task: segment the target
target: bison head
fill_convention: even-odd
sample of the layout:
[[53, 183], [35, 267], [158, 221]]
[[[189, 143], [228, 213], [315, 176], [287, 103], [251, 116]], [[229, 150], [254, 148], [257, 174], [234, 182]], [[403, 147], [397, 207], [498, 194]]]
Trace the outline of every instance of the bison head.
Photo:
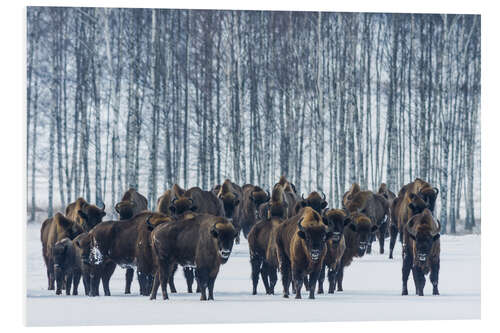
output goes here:
[[432, 212], [434, 211], [436, 199], [439, 192], [439, 190], [435, 187], [433, 188], [429, 186], [423, 188], [419, 191], [418, 195], [425, 203], [428, 209]]
[[54, 220], [56, 224], [57, 239], [61, 239], [66, 238], [73, 239], [85, 230], [78, 224], [67, 218], [62, 214], [58, 212], [54, 217]]
[[224, 208], [225, 213], [225, 217], [232, 219], [236, 207], [240, 202], [239, 198], [236, 192], [228, 192], [224, 193], [219, 193], [218, 198], [222, 201]]
[[335, 209], [330, 209], [324, 214], [323, 219], [327, 226], [328, 231], [332, 233], [332, 242], [337, 243], [341, 240], [344, 231], [344, 227], [348, 225], [351, 221], [347, 214], [343, 210]]
[[175, 197], [174, 197], [169, 208], [174, 215], [178, 215], [182, 214], [187, 211], [195, 211], [197, 210], [197, 206], [193, 204], [193, 199], [188, 197], [183, 196], [179, 198]]
[[299, 220], [297, 225], [298, 229], [297, 234], [304, 242], [310, 257], [313, 262], [317, 262], [319, 259], [325, 248], [326, 241], [332, 237], [333, 233], [327, 230], [326, 226], [323, 223], [320, 215], [316, 212], [312, 212], [306, 211], [302, 217]]
[[89, 265], [90, 263], [91, 241], [91, 239], [88, 233], [84, 232], [74, 239], [73, 244], [74, 242], [75, 248], [75, 249], [79, 255], [83, 264], [85, 265]]
[[122, 201], [116, 204], [115, 207], [116, 212], [119, 214], [121, 220], [129, 219], [133, 217], [134, 209], [136, 207], [136, 203], [134, 201], [130, 201], [126, 200], [128, 201]]
[[[409, 237], [413, 240], [413, 252], [414, 258], [420, 262], [426, 262], [435, 241], [437, 241], [440, 237], [439, 233], [441, 226], [438, 220], [436, 224], [429, 209], [427, 209], [422, 213], [414, 216], [407, 224], [407, 229]], [[437, 229], [435, 226], [437, 223]]]
[[233, 225], [229, 221], [225, 220], [218, 220], [211, 228], [210, 232], [215, 241], [216, 245], [217, 252], [220, 258], [223, 263], [227, 262], [231, 253], [235, 238], [237, 233]]
[[422, 198], [420, 195], [417, 195], [413, 193], [409, 193], [410, 202], [407, 206], [411, 209], [412, 215], [415, 215], [421, 213], [427, 208], [429, 208], [427, 204]]
[[98, 208], [96, 205], [88, 205], [83, 206], [79, 211], [78, 209], [78, 214], [82, 221], [82, 225], [85, 230], [88, 231], [101, 222], [102, 222], [103, 217], [106, 215], [104, 203], [102, 208]]
[[299, 203], [300, 207], [305, 207], [307, 206], [312, 208], [319, 213], [321, 213], [321, 211], [327, 207], [328, 203], [326, 200], [326, 196], [322, 191], [322, 193], [321, 197], [318, 192], [311, 192], [307, 198], [305, 198], [302, 194], [302, 199]]
[[367, 248], [371, 241], [372, 237], [372, 233], [376, 231], [378, 227], [377, 225], [372, 225], [371, 220], [365, 215], [361, 213], [355, 213], [350, 216], [351, 223], [347, 225], [351, 231], [355, 233], [358, 241], [358, 256], [361, 257], [364, 255]]
[[257, 209], [261, 204], [269, 201], [270, 200], [270, 196], [268, 192], [267, 193], [261, 188], [257, 186], [255, 186], [253, 191], [251, 193], [250, 198], [255, 205]]

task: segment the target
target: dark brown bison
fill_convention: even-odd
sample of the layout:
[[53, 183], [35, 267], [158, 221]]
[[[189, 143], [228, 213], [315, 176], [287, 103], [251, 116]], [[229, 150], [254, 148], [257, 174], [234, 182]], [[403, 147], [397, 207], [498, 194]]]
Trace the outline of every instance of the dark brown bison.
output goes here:
[[253, 226], [257, 222], [258, 218], [258, 210], [260, 205], [268, 201], [269, 201], [270, 197], [269, 193], [267, 193], [260, 187], [249, 184], [245, 184], [242, 188], [242, 192], [243, 192], [240, 204], [237, 206], [233, 220], [233, 222], [236, 227], [238, 234], [240, 229], [242, 230], [245, 238], [247, 238], [250, 231]]
[[70, 219], [82, 226], [85, 231], [89, 231], [91, 229], [96, 225], [101, 222], [103, 218], [106, 214], [105, 209], [105, 205], [101, 208], [90, 204], [80, 197], [74, 202], [70, 204], [66, 207], [65, 215]]
[[256, 295], [259, 276], [261, 274], [265, 289], [267, 294], [274, 294], [274, 288], [277, 281], [277, 273], [278, 265], [276, 253], [275, 236], [278, 225], [287, 217], [287, 207], [284, 198], [283, 188], [280, 184], [276, 184], [273, 189], [271, 200], [267, 203], [262, 204], [261, 207], [264, 206], [265, 213], [263, 213], [264, 217], [253, 226], [248, 235], [248, 240], [252, 273], [253, 290], [251, 294]]
[[99, 296], [99, 286], [102, 280], [103, 289], [106, 296], [110, 296], [109, 281], [116, 267], [115, 263], [106, 258], [102, 265], [95, 266], [90, 264], [91, 244], [91, 239], [87, 232], [83, 232], [73, 240], [74, 247], [79, 261], [86, 296]]
[[353, 183], [348, 191], [344, 193], [342, 200], [342, 207], [345, 208], [346, 208], [346, 203], [350, 200], [351, 200], [352, 195], [356, 194], [356, 193], [361, 191], [360, 187], [358, 183]]
[[170, 208], [175, 197], [175, 193], [172, 189], [168, 189], [158, 198], [157, 203], [157, 211], [167, 216], [172, 216], [172, 211]]
[[[376, 233], [379, 243], [380, 253], [384, 254], [384, 246], [387, 227], [387, 222], [390, 218], [390, 207], [388, 201], [384, 196], [368, 191], [359, 191], [349, 197], [351, 198], [346, 201], [346, 209], [349, 213], [360, 212], [369, 217], [372, 221], [372, 223], [378, 226]], [[367, 254], [371, 253], [371, 245], [375, 235], [372, 236], [367, 249]]]
[[309, 298], [314, 300], [314, 294], [317, 280], [323, 265], [323, 261], [326, 255], [326, 242], [332, 237], [332, 233], [327, 231], [327, 227], [323, 222], [320, 214], [310, 207], [306, 207], [301, 210], [299, 214], [286, 220], [278, 226], [276, 234], [276, 241], [279, 264], [281, 272], [285, 298], [289, 298], [289, 288], [292, 278], [295, 286], [297, 299], [301, 299], [301, 290], [305, 277], [309, 274]]
[[[122, 220], [129, 219], [143, 211], [147, 210], [147, 199], [139, 193], [134, 189], [130, 188], [123, 196], [120, 202], [115, 205], [115, 210], [119, 215], [119, 219]], [[125, 294], [130, 294], [130, 289], [133, 278], [134, 270], [131, 268], [126, 268], [126, 275]]]
[[115, 209], [119, 216], [120, 220], [123, 220], [131, 218], [141, 212], [148, 209], [147, 208], [148, 203], [146, 198], [131, 187], [123, 196], [120, 202], [115, 205]]
[[154, 229], [151, 235], [151, 241], [155, 266], [155, 273], [153, 286], [150, 299], [156, 299], [158, 289], [161, 284], [164, 299], [168, 299], [166, 284], [170, 279], [176, 264], [183, 266], [194, 266], [196, 271], [196, 278], [201, 291], [201, 300], [207, 300], [206, 290], [208, 286], [208, 300], [214, 300], [213, 294], [214, 284], [221, 264], [226, 263], [231, 253], [236, 233], [234, 226], [227, 219], [207, 214], [194, 214], [191, 219], [183, 220], [178, 220], [160, 225]]
[[68, 238], [63, 238], [63, 239], [55, 243], [53, 249], [53, 253], [56, 287], [56, 295], [61, 295], [64, 282], [65, 284], [66, 295], [71, 295], [71, 287], [73, 283], [73, 295], [78, 295], [78, 287], [81, 276], [81, 272], [79, 260], [80, 259], [77, 255], [73, 242]]
[[422, 212], [427, 207], [432, 213], [435, 205], [435, 201], [439, 192], [438, 188], [433, 188], [430, 184], [418, 178], [413, 182], [402, 187], [397, 196], [393, 201], [391, 206], [390, 233], [390, 251], [389, 258], [393, 258], [393, 251], [395, 244], [398, 232], [401, 244], [407, 244], [406, 228], [405, 227], [406, 224], [412, 216]]
[[[108, 259], [123, 268], [136, 268], [139, 282], [141, 295], [149, 295], [151, 287], [153, 274], [153, 265], [149, 237], [151, 232], [155, 226], [173, 221], [173, 219], [160, 213], [148, 212], [147, 211], [139, 214], [130, 219], [121, 221], [111, 221], [103, 222], [94, 228], [88, 233], [91, 241], [90, 246], [90, 251], [88, 260], [92, 266], [97, 267], [102, 266]], [[91, 289], [95, 286], [91, 279]]]
[[55, 276], [54, 267], [53, 246], [59, 241], [65, 238], [73, 239], [81, 233], [83, 232], [83, 228], [78, 224], [69, 219], [62, 214], [58, 212], [53, 217], [46, 220], [42, 223], [41, 231], [42, 253], [47, 270], [48, 286], [48, 290], [54, 290]]
[[336, 285], [337, 272], [340, 269], [342, 257], [345, 251], [346, 246], [344, 234], [344, 229], [351, 221], [344, 210], [336, 209], [330, 209], [323, 214], [323, 221], [327, 226], [328, 230], [332, 235], [331, 239], [327, 241], [327, 252], [320, 275], [318, 279], [318, 295], [323, 293], [323, 284], [325, 277], [326, 269], [328, 266], [328, 276], [329, 286], [328, 293], [334, 293]]
[[381, 195], [388, 200], [389, 204], [396, 198], [396, 195], [391, 191], [390, 191], [385, 183], [381, 183], [377, 192], [380, 196]]
[[233, 220], [233, 216], [236, 209], [240, 202], [241, 193], [234, 187], [232, 182], [227, 178], [220, 188], [219, 192], [217, 193], [217, 197], [222, 201], [224, 210], [224, 217], [231, 221]]
[[412, 270], [414, 282], [415, 282], [416, 292], [419, 296], [424, 296], [423, 292], [425, 284], [425, 277], [430, 271], [430, 280], [433, 286], [433, 295], [439, 295], [438, 283], [440, 264], [440, 224], [433, 216], [431, 211], [426, 208], [423, 212], [415, 215], [409, 220], [406, 226], [409, 237], [408, 245], [403, 253], [403, 267], [402, 272], [403, 286], [402, 295], [408, 295], [407, 282], [410, 270]]
[[346, 248], [343, 255], [340, 263], [340, 267], [337, 272], [337, 291], [343, 291], [343, 278], [344, 268], [350, 265], [354, 257], [363, 257], [370, 242], [372, 233], [376, 231], [377, 225], [372, 223], [371, 219], [362, 213], [355, 212], [349, 215], [350, 222], [344, 229], [344, 235], [346, 244]]

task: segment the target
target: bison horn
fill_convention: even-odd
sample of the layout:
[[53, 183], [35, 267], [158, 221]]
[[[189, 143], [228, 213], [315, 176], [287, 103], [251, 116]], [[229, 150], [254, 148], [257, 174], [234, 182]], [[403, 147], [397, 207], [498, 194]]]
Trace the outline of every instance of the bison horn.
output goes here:
[[269, 199], [271, 196], [269, 190], [266, 190], [266, 192]]
[[304, 231], [304, 229], [302, 225], [301, 224], [301, 223], [303, 219], [303, 217], [299, 219], [298, 224], [297, 224], [300, 231]]
[[116, 204], [115, 206], [115, 210], [118, 214], [119, 213], [121, 202], [120, 202]]
[[303, 192], [301, 195], [302, 200], [306, 200], [305, 199], [303, 195]]
[[324, 192], [322, 191], [321, 191], [323, 198], [323, 200], [326, 200], [326, 196]]
[[436, 234], [440, 233], [441, 229], [441, 225], [439, 219], [436, 219], [436, 221], [438, 225], [437, 232], [434, 234]]
[[149, 215], [146, 221], [146, 225], [149, 227], [147, 228], [154, 229], [154, 226], [151, 224], [150, 219], [152, 216], [153, 215]]
[[439, 193], [439, 189], [436, 187], [432, 188], [435, 190], [437, 196]]
[[103, 202], [103, 205], [101, 209], [104, 213], [105, 210], [105, 205]]
[[193, 200], [192, 198], [188, 198], [189, 202], [190, 200], [191, 205], [192, 205], [194, 201]]

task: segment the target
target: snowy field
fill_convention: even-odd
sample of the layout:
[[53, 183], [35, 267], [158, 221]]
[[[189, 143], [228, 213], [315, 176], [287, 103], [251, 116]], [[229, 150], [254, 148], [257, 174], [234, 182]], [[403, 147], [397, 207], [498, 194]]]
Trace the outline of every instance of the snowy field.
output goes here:
[[[424, 297], [414, 296], [414, 286], [411, 276], [408, 284], [410, 296], [401, 296], [401, 245], [396, 243], [395, 260], [389, 260], [387, 253], [383, 255], [378, 254], [378, 245], [374, 242], [372, 254], [356, 260], [346, 270], [344, 276], [344, 292], [337, 292], [333, 295], [317, 295], [315, 300], [304, 299], [300, 300], [282, 298], [281, 279], [276, 286], [277, 296], [263, 295], [264, 287], [259, 282], [259, 295], [251, 296], [250, 268], [247, 242], [243, 239], [242, 243], [235, 246], [228, 263], [222, 267], [215, 284], [215, 301], [199, 302], [199, 294], [188, 294], [181, 269], [175, 278], [178, 294], [169, 294], [171, 300], [163, 301], [160, 293], [157, 301], [151, 301], [146, 297], [138, 295], [138, 286], [135, 275], [132, 285], [132, 295], [124, 295], [125, 270], [117, 267], [110, 283], [111, 297], [56, 296], [54, 291], [48, 291], [46, 273], [41, 253], [40, 224], [30, 224], [27, 228], [27, 282], [26, 322], [31, 326], [72, 325], [115, 325], [148, 324], [277, 322], [397, 320], [448, 319], [480, 319], [480, 235], [441, 236], [441, 266], [439, 286], [441, 296], [432, 296], [432, 287], [427, 278]], [[79, 294], [83, 294], [83, 283], [80, 284]]]

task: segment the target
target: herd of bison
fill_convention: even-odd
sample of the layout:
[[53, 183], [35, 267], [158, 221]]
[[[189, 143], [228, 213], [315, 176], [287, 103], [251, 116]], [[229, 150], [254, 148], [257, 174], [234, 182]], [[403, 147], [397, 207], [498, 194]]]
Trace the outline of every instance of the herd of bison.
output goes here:
[[239, 243], [240, 232], [248, 241], [251, 267], [252, 293], [256, 294], [260, 276], [267, 294], [273, 294], [278, 277], [277, 272], [281, 273], [284, 297], [289, 298], [291, 284], [295, 298], [300, 298], [303, 285], [312, 300], [316, 293], [324, 293], [323, 282], [328, 277], [328, 293], [342, 290], [344, 268], [350, 265], [354, 258], [371, 252], [372, 241], [379, 240], [380, 253], [384, 253], [384, 239], [390, 235], [390, 251], [389, 258], [393, 258], [393, 251], [398, 234], [403, 248], [402, 295], [408, 295], [407, 281], [411, 270], [418, 295], [423, 296], [425, 277], [429, 272], [434, 295], [438, 295], [438, 281], [440, 261], [439, 221], [433, 215], [438, 189], [418, 178], [401, 188], [397, 196], [382, 183], [377, 192], [362, 190], [355, 182], [343, 196], [341, 209], [329, 208], [324, 193], [312, 192], [306, 197], [298, 195], [294, 185], [282, 176], [269, 193], [258, 186], [247, 184], [241, 187], [228, 180], [208, 191], [195, 187], [185, 190], [176, 184], [158, 199], [156, 212], [148, 211], [146, 198], [133, 189], [129, 189], [115, 206], [120, 221], [102, 221], [106, 214], [104, 207], [100, 208], [80, 198], [66, 207], [65, 214], [59, 213], [43, 222], [41, 229], [43, 256], [47, 269], [48, 289], [61, 293], [77, 295], [79, 282], [82, 277], [86, 296], [98, 296], [101, 281], [105, 295], [110, 295], [109, 282], [117, 264], [126, 270], [125, 293], [129, 295], [135, 268], [141, 294], [155, 299], [160, 285], [164, 299], [168, 299], [167, 285], [172, 293], [176, 292], [173, 276], [180, 264], [186, 280], [188, 293], [192, 293], [195, 279], [197, 284], [195, 292], [201, 292], [201, 300], [214, 300], [214, 285], [220, 266], [228, 261], [234, 242]]

